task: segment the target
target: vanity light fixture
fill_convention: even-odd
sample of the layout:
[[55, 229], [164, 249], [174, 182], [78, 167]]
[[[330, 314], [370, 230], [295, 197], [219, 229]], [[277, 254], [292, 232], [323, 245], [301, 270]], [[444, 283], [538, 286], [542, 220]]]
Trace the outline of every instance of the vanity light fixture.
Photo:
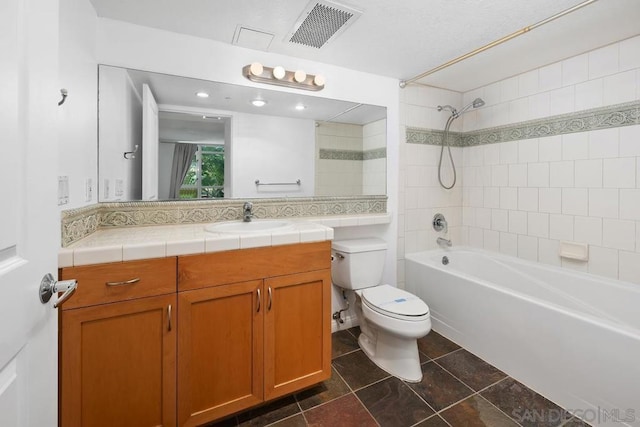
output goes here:
[[256, 82], [261, 83], [278, 85], [293, 88], [306, 90], [317, 91], [324, 89], [325, 83], [325, 78], [321, 75], [312, 75], [308, 74], [302, 70], [292, 71], [285, 70], [282, 66], [277, 66], [273, 68], [264, 66], [256, 62], [243, 67], [242, 72], [245, 77], [250, 80]]
[[208, 98], [209, 96], [209, 94], [207, 92], [199, 91], [200, 92], [196, 92], [196, 96], [200, 98]]
[[261, 107], [265, 105], [266, 105], [267, 102], [265, 100], [259, 99], [255, 99], [251, 101], [251, 104], [255, 106], [256, 107]]

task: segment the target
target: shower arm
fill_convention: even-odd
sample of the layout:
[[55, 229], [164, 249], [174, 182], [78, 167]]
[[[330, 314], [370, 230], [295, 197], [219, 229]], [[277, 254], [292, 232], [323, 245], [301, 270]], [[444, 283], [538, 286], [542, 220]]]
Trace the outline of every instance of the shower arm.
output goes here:
[[586, 0], [586, 1], [560, 12], [552, 16], [510, 34], [487, 44], [436, 67], [407, 80], [402, 80], [399, 84], [401, 88], [405, 88], [409, 84], [411, 84], [425, 77], [471, 57], [510, 40], [548, 23], [597, 1], [598, 0]]

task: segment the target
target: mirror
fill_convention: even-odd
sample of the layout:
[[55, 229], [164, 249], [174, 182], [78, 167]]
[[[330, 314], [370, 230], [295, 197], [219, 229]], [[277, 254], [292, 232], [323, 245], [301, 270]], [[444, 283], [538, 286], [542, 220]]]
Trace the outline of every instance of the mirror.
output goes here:
[[[194, 199], [386, 195], [386, 108], [301, 94], [195, 79], [110, 66], [100, 65], [98, 102], [99, 120], [99, 202], [120, 201]], [[256, 100], [265, 103], [259, 107], [251, 103]]]

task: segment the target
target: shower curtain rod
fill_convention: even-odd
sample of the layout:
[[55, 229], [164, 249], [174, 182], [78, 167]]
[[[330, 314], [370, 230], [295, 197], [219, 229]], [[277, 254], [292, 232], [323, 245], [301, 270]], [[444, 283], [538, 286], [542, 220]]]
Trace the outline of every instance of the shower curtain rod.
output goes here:
[[588, 0], [558, 13], [552, 16], [517, 31], [492, 42], [447, 62], [439, 66], [429, 70], [410, 79], [400, 81], [399, 85], [402, 89], [407, 85], [416, 82], [416, 81], [441, 70], [464, 60], [484, 51], [501, 44], [548, 23], [597, 1], [598, 0]]

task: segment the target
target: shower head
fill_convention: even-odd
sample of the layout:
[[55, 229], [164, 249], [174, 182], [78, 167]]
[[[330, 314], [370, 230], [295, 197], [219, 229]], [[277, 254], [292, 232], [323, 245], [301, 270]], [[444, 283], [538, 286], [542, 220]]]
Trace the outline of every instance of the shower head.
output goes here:
[[481, 107], [486, 103], [480, 98], [476, 98], [469, 104], [464, 107], [459, 111], [453, 112], [454, 118], [457, 118], [471, 108], [477, 108]]

